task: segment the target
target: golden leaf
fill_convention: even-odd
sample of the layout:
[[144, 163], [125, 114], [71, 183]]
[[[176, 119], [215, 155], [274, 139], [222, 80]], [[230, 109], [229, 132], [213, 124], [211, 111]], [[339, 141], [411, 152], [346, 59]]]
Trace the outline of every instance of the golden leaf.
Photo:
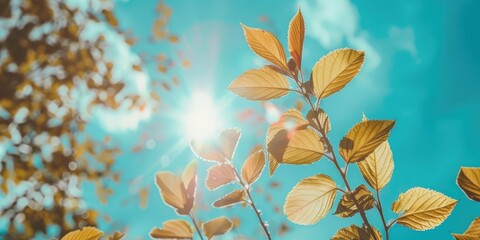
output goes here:
[[119, 240], [123, 238], [125, 234], [125, 233], [120, 232], [116, 231], [110, 238], [109, 236], [109, 240]]
[[177, 213], [181, 215], [186, 215], [190, 213], [191, 207], [187, 206], [187, 195], [185, 187], [180, 177], [177, 176], [170, 172], [161, 172], [156, 174], [155, 181], [157, 186], [160, 190], [163, 201], [168, 205], [176, 209]]
[[236, 178], [235, 172], [233, 167], [229, 164], [219, 164], [221, 165], [216, 165], [212, 167], [208, 170], [208, 173], [206, 181], [206, 185], [209, 190], [214, 190], [221, 186], [222, 186], [231, 182], [235, 180]]
[[261, 57], [275, 65], [283, 69], [288, 71], [288, 68], [285, 54], [282, 46], [278, 39], [271, 33], [267, 31], [260, 29], [254, 28], [250, 28], [242, 24], [242, 28], [243, 28], [246, 39], [249, 46], [257, 55]]
[[241, 202], [245, 201], [245, 199], [246, 195], [244, 190], [234, 190], [234, 191], [217, 200], [213, 203], [213, 206], [217, 208], [227, 207], [235, 204]]
[[185, 208], [188, 209], [192, 209], [194, 204], [195, 198], [196, 189], [197, 181], [197, 162], [193, 159], [187, 166], [184, 170], [182, 176], [182, 181], [186, 191], [186, 201]]
[[376, 238], [372, 237], [366, 227], [361, 228], [356, 225], [351, 225], [351, 226], [338, 230], [331, 240], [347, 240], [345, 239], [352, 240], [367, 240], [382, 239], [382, 237], [380, 233], [377, 229], [373, 228], [374, 232], [375, 232]]
[[311, 109], [307, 114], [307, 120], [309, 121], [310, 125], [317, 129], [318, 129], [322, 130], [323, 135], [326, 135], [331, 129], [331, 124], [327, 114], [326, 113], [323, 109], [319, 109], [317, 114], [315, 114]]
[[297, 130], [288, 132], [285, 128], [276, 133], [273, 139], [268, 143], [267, 148], [268, 152], [275, 158], [277, 162], [287, 164], [310, 164], [318, 160], [323, 156], [324, 148], [320, 138], [314, 130], [310, 129]]
[[292, 57], [295, 61], [299, 69], [301, 68], [301, 63], [303, 46], [305, 34], [305, 29], [303, 16], [302, 15], [300, 9], [299, 9], [297, 13], [291, 21], [289, 26], [288, 35], [288, 48], [290, 53]]
[[[288, 127], [290, 129], [305, 129], [308, 125], [308, 121], [304, 119], [300, 111], [296, 109], [289, 109], [282, 114], [279, 120], [275, 123], [269, 126], [266, 136], [266, 145], [268, 145], [275, 135], [279, 131]], [[277, 168], [279, 163], [272, 154], [268, 153], [269, 163], [269, 169], [270, 175], [273, 175]]]
[[480, 201], [480, 168], [466, 167], [461, 167], [457, 177], [457, 184], [468, 197], [469, 198], [475, 201]]
[[205, 160], [210, 161], [215, 161], [220, 162], [231, 161], [232, 159], [240, 137], [240, 131], [236, 129], [232, 128], [230, 129], [225, 129], [218, 134], [218, 136], [210, 141], [205, 142], [195, 139], [190, 144], [193, 152], [199, 157]]
[[351, 49], [340, 49], [331, 52], [322, 58], [315, 64], [312, 73], [313, 83], [313, 91], [316, 97], [320, 98], [324, 98], [340, 90], [352, 80], [360, 70], [364, 61], [364, 52]]
[[231, 91], [239, 96], [243, 97], [249, 100], [258, 101], [256, 100], [264, 101], [274, 99], [281, 97], [285, 95], [289, 92], [289, 84], [286, 78], [282, 74], [278, 73], [271, 69], [266, 67], [258, 69], [253, 69], [249, 70], [241, 75], [232, 82], [228, 88]]
[[353, 200], [352, 195], [364, 211], [374, 208], [375, 200], [373, 197], [373, 194], [368, 190], [366, 186], [362, 184], [350, 193], [344, 194], [339, 202], [336, 210], [334, 214], [338, 216], [343, 218], [350, 217], [354, 215], [359, 211]]
[[67, 234], [63, 237], [62, 236], [61, 240], [98, 240], [103, 234], [103, 232], [98, 229], [94, 227], [83, 227], [83, 228], [72, 231]]
[[478, 218], [474, 219], [466, 231], [462, 234], [452, 234], [455, 239], [458, 240], [476, 240], [480, 239], [480, 217], [476, 217]]
[[351, 163], [357, 162], [363, 160], [374, 151], [377, 147], [388, 139], [390, 132], [394, 125], [396, 121], [388, 120], [366, 120], [368, 121], [361, 122], [355, 125], [340, 142], [339, 150], [340, 154], [346, 162]]
[[439, 225], [449, 216], [458, 201], [448, 197], [438, 192], [423, 188], [417, 187], [411, 189], [404, 193], [400, 194], [399, 198], [392, 205], [392, 210], [396, 213], [401, 214], [398, 218], [397, 223], [415, 230], [426, 230], [435, 228]]
[[150, 233], [151, 238], [164, 239], [193, 239], [193, 235], [194, 231], [192, 227], [189, 224], [189, 223], [183, 220], [169, 220], [164, 222], [163, 223], [163, 227], [162, 229], [158, 228], [153, 228]]
[[202, 224], [204, 225], [202, 226], [204, 234], [208, 239], [210, 239], [214, 236], [221, 235], [230, 231], [233, 225], [233, 223], [227, 218], [223, 216], [211, 220]]
[[265, 156], [263, 150], [261, 150], [249, 156], [242, 166], [242, 177], [245, 182], [250, 185], [252, 184], [258, 179], [262, 172], [264, 168], [265, 164]]
[[385, 141], [376, 148], [371, 154], [366, 157], [364, 161], [358, 162], [358, 166], [364, 178], [371, 187], [379, 192], [389, 182], [392, 176], [394, 165], [392, 152], [388, 141]]
[[314, 224], [324, 217], [332, 207], [336, 194], [336, 184], [328, 175], [319, 174], [302, 180], [288, 193], [284, 207], [284, 212], [287, 216], [289, 220], [298, 224], [307, 225]]

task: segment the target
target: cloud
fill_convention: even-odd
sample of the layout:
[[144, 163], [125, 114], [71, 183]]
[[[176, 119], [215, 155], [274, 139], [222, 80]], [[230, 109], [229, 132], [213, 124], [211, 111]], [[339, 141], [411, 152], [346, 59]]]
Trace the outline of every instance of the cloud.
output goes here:
[[396, 48], [401, 50], [405, 50], [411, 54], [414, 58], [417, 58], [417, 50], [415, 44], [415, 35], [413, 30], [412, 27], [405, 27], [403, 28], [395, 26], [391, 26], [389, 30], [389, 40]]

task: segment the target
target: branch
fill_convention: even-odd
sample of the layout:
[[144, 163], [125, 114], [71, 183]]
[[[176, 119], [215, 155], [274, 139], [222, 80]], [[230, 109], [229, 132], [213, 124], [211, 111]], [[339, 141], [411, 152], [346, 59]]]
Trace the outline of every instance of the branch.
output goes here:
[[202, 235], [196, 222], [194, 217], [192, 213], [189, 214], [189, 215], [194, 225], [199, 236], [201, 240], [204, 240]]

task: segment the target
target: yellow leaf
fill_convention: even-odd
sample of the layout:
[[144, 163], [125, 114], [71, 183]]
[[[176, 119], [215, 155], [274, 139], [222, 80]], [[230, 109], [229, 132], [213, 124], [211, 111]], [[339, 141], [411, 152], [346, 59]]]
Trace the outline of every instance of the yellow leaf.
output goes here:
[[161, 172], [156, 174], [156, 178], [155, 179], [157, 187], [159, 188], [164, 202], [168, 205], [176, 209], [177, 213], [181, 215], [186, 215], [190, 213], [191, 207], [187, 206], [187, 195], [185, 187], [180, 177], [177, 176], [170, 172]]
[[203, 231], [205, 236], [209, 239], [210, 239], [214, 236], [221, 235], [230, 231], [233, 225], [233, 223], [227, 218], [223, 216], [222, 217], [216, 218], [204, 223], [203, 224]]
[[[340, 229], [333, 237], [331, 240], [347, 240], [345, 239], [352, 240], [374, 240], [375, 238], [371, 236], [368, 230], [365, 226], [361, 228], [356, 225], [351, 225], [351, 226], [344, 228]], [[381, 235], [379, 231], [374, 228], [373, 229], [376, 235], [376, 239], [381, 239]]]
[[320, 138], [314, 130], [308, 129], [290, 131], [283, 129], [276, 133], [273, 139], [268, 143], [267, 148], [268, 152], [275, 158], [277, 162], [287, 164], [310, 164], [320, 159], [324, 152], [324, 147]]
[[187, 166], [184, 170], [182, 176], [182, 181], [186, 191], [186, 201], [185, 208], [188, 209], [192, 209], [194, 204], [195, 198], [196, 189], [197, 181], [197, 162], [193, 159]]
[[83, 227], [83, 228], [76, 230], [70, 232], [60, 239], [63, 240], [98, 240], [103, 234], [103, 232], [98, 229], [94, 227]]
[[109, 237], [109, 240], [119, 240], [123, 238], [125, 234], [125, 233], [120, 232], [116, 231], [117, 232], [114, 232], [113, 236]]
[[209, 190], [214, 190], [221, 186], [222, 186], [231, 182], [235, 180], [236, 178], [235, 172], [233, 167], [229, 164], [219, 164], [221, 165], [216, 165], [212, 167], [208, 170], [208, 173], [206, 181], [206, 185]]
[[192, 227], [186, 221], [182, 220], [171, 220], [163, 222], [163, 227], [162, 229], [158, 228], [153, 228], [150, 233], [151, 238], [164, 239], [193, 239], [193, 235], [194, 231]]
[[359, 168], [364, 178], [371, 187], [379, 192], [390, 180], [393, 172], [394, 166], [393, 157], [391, 149], [388, 141], [385, 141], [376, 148], [371, 154], [366, 157], [364, 161], [358, 162]]
[[467, 196], [471, 199], [475, 201], [480, 201], [480, 168], [466, 167], [461, 167], [457, 177], [457, 183], [458, 185]]
[[196, 139], [193, 140], [190, 145], [194, 153], [199, 157], [205, 160], [210, 161], [215, 161], [220, 162], [231, 161], [232, 159], [240, 137], [240, 131], [236, 129], [232, 128], [230, 129], [226, 129], [220, 132], [216, 138], [206, 142]]
[[245, 199], [246, 195], [244, 190], [234, 190], [234, 191], [217, 200], [213, 203], [213, 206], [217, 208], [227, 207], [235, 204], [241, 202], [245, 201]]
[[340, 154], [346, 162], [351, 163], [359, 162], [363, 160], [374, 151], [377, 147], [388, 139], [390, 132], [394, 125], [396, 121], [388, 120], [366, 120], [368, 121], [361, 122], [355, 125], [340, 142], [339, 150]]
[[452, 234], [455, 239], [458, 240], [476, 240], [480, 239], [480, 217], [476, 217], [478, 218], [474, 219], [466, 231], [462, 234]]
[[274, 99], [281, 97], [285, 95], [289, 92], [289, 84], [286, 78], [282, 74], [278, 73], [271, 69], [266, 67], [258, 69], [251, 69], [244, 73], [233, 81], [228, 88], [231, 91], [239, 96], [243, 97], [249, 100], [256, 100], [264, 101]]
[[340, 90], [352, 80], [360, 70], [364, 61], [364, 52], [351, 49], [339, 49], [329, 53], [318, 61], [314, 66], [312, 74], [312, 78], [313, 90], [316, 97], [320, 98], [324, 98]]
[[282, 46], [278, 39], [271, 33], [267, 31], [260, 29], [254, 28], [250, 28], [242, 24], [242, 28], [243, 28], [246, 39], [249, 46], [257, 55], [261, 57], [275, 65], [283, 69], [288, 71], [287, 63], [284, 51]]
[[289, 26], [288, 35], [288, 48], [290, 53], [292, 57], [295, 61], [298, 67], [301, 68], [301, 63], [303, 46], [305, 34], [305, 29], [303, 16], [302, 15], [300, 9], [299, 9], [297, 13], [291, 21]]
[[350, 217], [354, 215], [359, 211], [353, 200], [352, 195], [364, 211], [374, 208], [375, 200], [373, 197], [373, 194], [363, 184], [358, 187], [351, 193], [347, 194], [344, 194], [339, 202], [336, 210], [334, 214], [338, 216], [343, 218]]
[[[296, 109], [289, 109], [282, 114], [279, 120], [275, 123], [270, 125], [267, 131], [266, 138], [266, 145], [268, 145], [278, 131], [282, 130], [287, 128], [291, 130], [300, 129], [305, 129], [308, 125], [308, 121], [304, 119], [300, 111]], [[279, 163], [272, 154], [268, 153], [270, 175], [273, 175], [277, 168]]]
[[417, 187], [411, 189], [404, 193], [400, 194], [399, 198], [392, 205], [392, 210], [396, 213], [401, 214], [398, 218], [397, 223], [415, 230], [426, 230], [435, 228], [439, 225], [448, 217], [455, 206], [457, 201], [438, 192], [423, 188]]
[[318, 113], [314, 113], [311, 109], [307, 114], [307, 118], [311, 126], [315, 127], [314, 128], [322, 130], [323, 135], [327, 136], [326, 135], [331, 129], [331, 124], [327, 114], [326, 113], [323, 109], [319, 109]]
[[245, 182], [250, 185], [252, 184], [258, 179], [262, 172], [264, 168], [265, 164], [265, 156], [263, 150], [261, 150], [249, 156], [242, 166], [242, 177]]
[[284, 212], [287, 216], [289, 220], [298, 224], [307, 225], [314, 224], [324, 217], [332, 207], [336, 194], [336, 184], [328, 175], [319, 174], [302, 180], [288, 193], [284, 207]]

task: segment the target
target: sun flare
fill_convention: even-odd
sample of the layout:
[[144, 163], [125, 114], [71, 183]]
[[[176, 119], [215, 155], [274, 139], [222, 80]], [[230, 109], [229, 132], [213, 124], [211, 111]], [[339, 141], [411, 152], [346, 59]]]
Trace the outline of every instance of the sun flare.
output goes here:
[[219, 130], [220, 130], [224, 127], [222, 122], [221, 117], [218, 111], [218, 106], [214, 102], [211, 95], [204, 92], [194, 93], [188, 104], [186, 116], [183, 120], [183, 130], [188, 139], [188, 140], [197, 139], [206, 140], [211, 138], [215, 136]]

